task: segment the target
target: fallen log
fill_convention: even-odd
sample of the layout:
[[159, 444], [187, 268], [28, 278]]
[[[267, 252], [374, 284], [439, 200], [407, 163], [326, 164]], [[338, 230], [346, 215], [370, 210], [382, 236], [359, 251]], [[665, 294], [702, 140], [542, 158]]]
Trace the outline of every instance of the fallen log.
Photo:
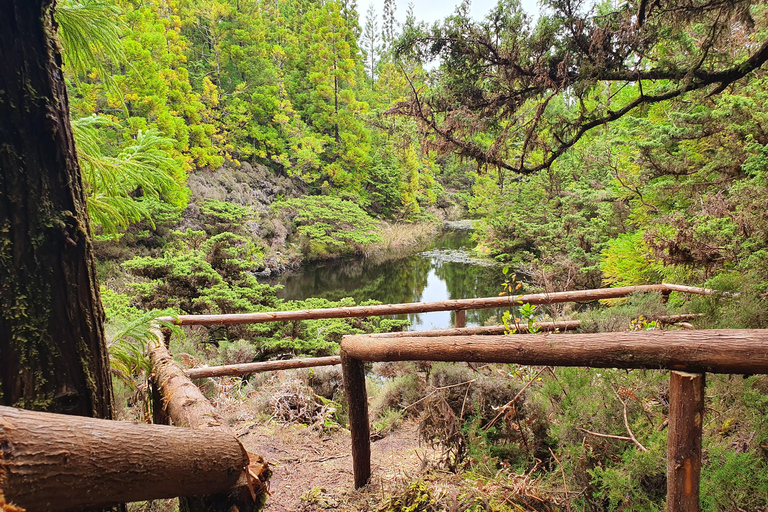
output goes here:
[[215, 315], [181, 315], [177, 317], [164, 317], [157, 320], [180, 325], [226, 325], [316, 319], [361, 317], [444, 311], [513, 307], [523, 304], [551, 304], [567, 302], [581, 302], [624, 297], [634, 292], [658, 292], [683, 291], [687, 293], [713, 294], [715, 291], [693, 287], [682, 287], [678, 285], [658, 284], [611, 288], [496, 297], [452, 300], [433, 302], [408, 303], [287, 311]]
[[758, 374], [768, 372], [768, 330], [702, 330], [698, 331], [648, 331], [583, 334], [558, 334], [502, 336], [474, 336], [377, 338], [367, 335], [344, 336], [341, 343], [342, 355], [362, 361], [398, 361], [417, 360], [515, 363], [529, 365], [567, 366], [583, 366], [609, 368], [632, 368], [665, 369], [700, 372]]
[[340, 356], [328, 356], [330, 357], [308, 358], [250, 363], [209, 367], [194, 368], [185, 370], [186, 375], [191, 379], [196, 379], [212, 377], [233, 376], [239, 376], [269, 371], [313, 367], [342, 364]]
[[199, 430], [161, 425], [138, 424], [74, 416], [29, 411], [7, 407], [0, 408], [0, 498], [31, 511], [60, 511], [91, 507], [104, 507], [127, 502], [225, 492], [235, 486], [249, 461], [247, 453], [234, 436], [213, 430]]
[[[190, 381], [182, 369], [173, 359], [165, 344], [163, 336], [159, 330], [155, 330], [157, 337], [148, 343], [148, 349], [153, 370], [153, 383], [163, 400], [162, 409], [175, 425], [189, 427], [210, 432], [218, 432], [237, 440], [235, 433], [229, 428], [224, 420], [216, 413], [211, 404], [202, 394], [198, 387]], [[268, 465], [261, 456], [246, 452], [249, 460], [240, 472], [237, 490], [217, 495], [212, 495], [193, 500], [188, 499], [184, 505], [187, 511], [228, 510], [233, 506], [242, 512], [260, 509], [260, 502], [266, 496], [268, 479], [271, 473]], [[202, 496], [206, 493], [198, 493]]]

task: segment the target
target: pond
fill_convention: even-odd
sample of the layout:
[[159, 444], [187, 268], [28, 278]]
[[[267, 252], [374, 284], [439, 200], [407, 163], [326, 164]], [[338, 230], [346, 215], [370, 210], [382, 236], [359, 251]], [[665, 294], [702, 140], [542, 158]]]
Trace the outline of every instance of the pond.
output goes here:
[[[471, 250], [473, 246], [469, 230], [444, 230], [424, 251], [400, 257], [389, 255], [385, 257], [316, 263], [305, 266], [300, 271], [283, 274], [272, 283], [284, 285], [277, 297], [289, 300], [302, 300], [313, 296], [333, 300], [351, 297], [358, 302], [371, 299], [386, 303], [430, 302], [454, 299], [497, 296], [502, 289], [501, 285], [504, 280], [502, 266], [493, 261], [476, 257]], [[406, 315], [410, 322], [410, 330], [442, 329], [452, 327], [454, 322], [454, 312], [432, 312]], [[498, 316], [496, 323], [500, 323], [502, 310], [469, 310], [466, 314], [466, 326], [485, 325], [491, 317]], [[393, 318], [407, 318], [404, 314]]]

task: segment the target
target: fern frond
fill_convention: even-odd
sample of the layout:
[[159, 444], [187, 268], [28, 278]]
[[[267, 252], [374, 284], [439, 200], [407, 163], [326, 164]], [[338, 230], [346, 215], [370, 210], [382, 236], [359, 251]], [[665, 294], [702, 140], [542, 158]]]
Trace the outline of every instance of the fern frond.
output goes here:
[[100, 0], [81, 1], [73, 0], [63, 0], [57, 7], [55, 16], [59, 26], [59, 36], [63, 49], [64, 64], [70, 68], [75, 80], [92, 70], [96, 71], [101, 79], [108, 87], [113, 88], [112, 74], [107, 68], [107, 63], [118, 65], [126, 63], [126, 57], [121, 39], [124, 24], [120, 19], [121, 11], [115, 6]]

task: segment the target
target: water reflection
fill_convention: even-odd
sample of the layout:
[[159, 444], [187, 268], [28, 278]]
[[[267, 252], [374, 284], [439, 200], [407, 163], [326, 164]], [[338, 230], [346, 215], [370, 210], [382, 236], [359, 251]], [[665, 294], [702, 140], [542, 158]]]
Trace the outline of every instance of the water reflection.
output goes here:
[[[418, 254], [386, 261], [361, 260], [326, 262], [308, 266], [296, 273], [289, 273], [279, 277], [276, 282], [285, 286], [278, 294], [281, 299], [298, 300], [315, 297], [337, 300], [346, 297], [353, 297], [357, 302], [375, 298], [383, 303], [430, 302], [452, 299], [497, 296], [503, 281], [500, 265], [473, 257], [470, 251], [472, 244], [467, 231], [448, 231], [441, 236], [425, 251]], [[434, 312], [408, 315], [411, 325], [410, 330], [449, 328], [453, 325], [454, 312]], [[501, 311], [489, 310], [467, 310], [467, 326], [483, 325], [490, 317], [500, 315]]]

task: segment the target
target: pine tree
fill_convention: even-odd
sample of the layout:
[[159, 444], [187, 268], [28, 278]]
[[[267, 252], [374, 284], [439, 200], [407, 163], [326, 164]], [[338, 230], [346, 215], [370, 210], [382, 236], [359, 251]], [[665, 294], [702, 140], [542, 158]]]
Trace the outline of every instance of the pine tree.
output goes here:
[[366, 64], [365, 64], [371, 83], [371, 89], [374, 90], [376, 74], [376, 67], [377, 59], [380, 48], [379, 43], [380, 39], [380, 35], [378, 31], [378, 19], [372, 2], [367, 9], [364, 30], [362, 36], [363, 49], [365, 50]]
[[394, 41], [397, 35], [397, 22], [395, 18], [396, 7], [396, 0], [384, 0], [382, 23], [382, 40], [385, 51], [391, 50]]

